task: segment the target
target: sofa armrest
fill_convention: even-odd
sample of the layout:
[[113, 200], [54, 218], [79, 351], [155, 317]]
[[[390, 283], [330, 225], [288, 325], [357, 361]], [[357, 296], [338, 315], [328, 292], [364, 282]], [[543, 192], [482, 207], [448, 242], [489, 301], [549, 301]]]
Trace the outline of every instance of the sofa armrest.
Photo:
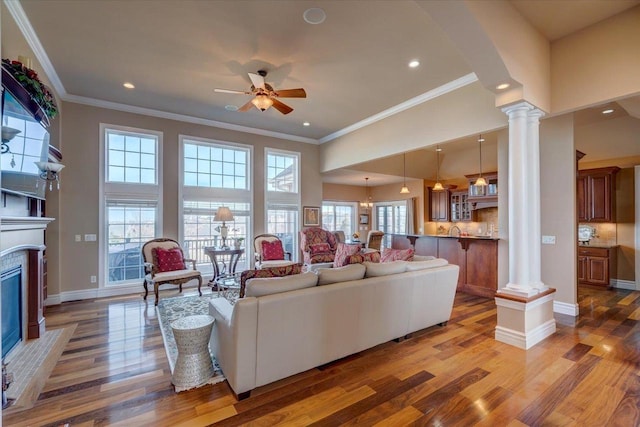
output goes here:
[[233, 305], [225, 298], [212, 298], [209, 305], [209, 313], [215, 320], [209, 345], [211, 352], [215, 357], [231, 387], [237, 395], [255, 388], [256, 378], [256, 356], [257, 316], [258, 304], [256, 298], [247, 297], [239, 300]]

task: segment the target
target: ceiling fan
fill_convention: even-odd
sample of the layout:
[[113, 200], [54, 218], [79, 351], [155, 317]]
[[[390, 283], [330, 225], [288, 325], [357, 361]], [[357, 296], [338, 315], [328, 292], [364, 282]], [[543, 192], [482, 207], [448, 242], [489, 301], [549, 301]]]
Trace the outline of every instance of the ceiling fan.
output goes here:
[[255, 95], [253, 99], [248, 102], [238, 109], [238, 111], [245, 112], [249, 110], [253, 106], [262, 111], [265, 111], [272, 106], [284, 115], [290, 113], [293, 109], [276, 98], [306, 98], [306, 93], [303, 88], [275, 90], [270, 84], [264, 82], [264, 78], [268, 73], [264, 70], [259, 70], [256, 74], [252, 73], [248, 73], [252, 83], [251, 91], [241, 91], [215, 88], [215, 92], [225, 93], [240, 94]]

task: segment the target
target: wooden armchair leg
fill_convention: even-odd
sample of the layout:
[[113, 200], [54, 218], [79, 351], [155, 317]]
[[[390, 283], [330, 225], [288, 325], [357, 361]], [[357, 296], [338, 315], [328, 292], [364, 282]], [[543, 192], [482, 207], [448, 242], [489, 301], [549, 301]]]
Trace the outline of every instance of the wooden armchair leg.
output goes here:
[[202, 284], [202, 277], [200, 276], [198, 276], [198, 288], [199, 296], [202, 296], [201, 286]]
[[148, 295], [148, 286], [147, 281], [148, 280], [144, 279], [143, 284], [144, 290], [145, 288], [145, 293], [143, 299], [146, 300]]
[[159, 285], [156, 281], [154, 284], [155, 296], [155, 306], [157, 306], [159, 301]]

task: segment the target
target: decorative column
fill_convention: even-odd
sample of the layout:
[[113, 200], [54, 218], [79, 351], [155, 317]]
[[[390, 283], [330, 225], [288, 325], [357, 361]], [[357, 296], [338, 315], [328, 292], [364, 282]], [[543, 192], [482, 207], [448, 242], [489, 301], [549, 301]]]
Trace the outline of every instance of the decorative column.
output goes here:
[[496, 302], [498, 309], [498, 322], [495, 335], [496, 340], [527, 349], [555, 332], [555, 321], [553, 317], [553, 295], [556, 289], [550, 289], [541, 281], [541, 241], [539, 119], [545, 114], [525, 101], [502, 109], [509, 117], [508, 215], [509, 219], [509, 283], [496, 293]]

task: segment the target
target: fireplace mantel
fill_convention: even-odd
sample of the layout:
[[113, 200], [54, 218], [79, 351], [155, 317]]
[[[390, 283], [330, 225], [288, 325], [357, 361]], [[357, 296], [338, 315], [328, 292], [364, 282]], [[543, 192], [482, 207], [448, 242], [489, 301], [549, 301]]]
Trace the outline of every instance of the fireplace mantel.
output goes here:
[[45, 229], [49, 223], [55, 220], [55, 218], [45, 217], [12, 216], [2, 216], [0, 219], [0, 225], [1, 231], [10, 231], [30, 229]]

